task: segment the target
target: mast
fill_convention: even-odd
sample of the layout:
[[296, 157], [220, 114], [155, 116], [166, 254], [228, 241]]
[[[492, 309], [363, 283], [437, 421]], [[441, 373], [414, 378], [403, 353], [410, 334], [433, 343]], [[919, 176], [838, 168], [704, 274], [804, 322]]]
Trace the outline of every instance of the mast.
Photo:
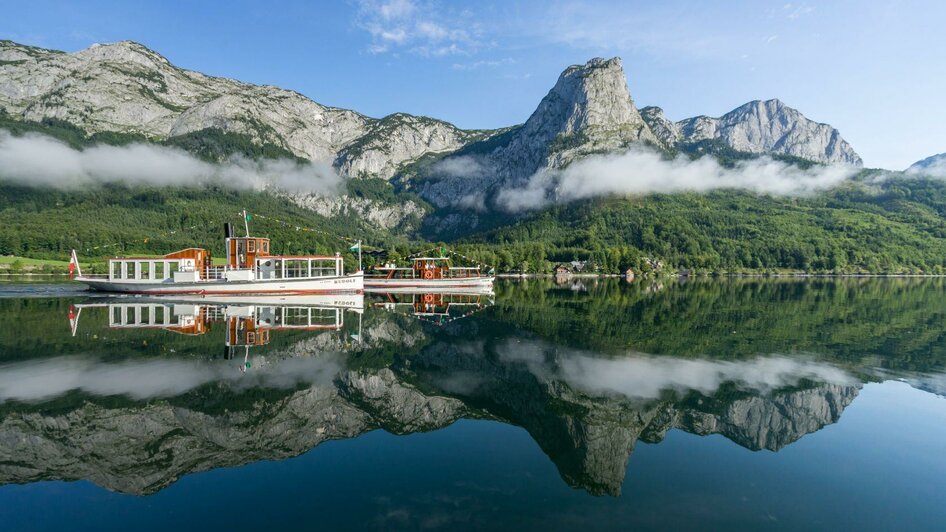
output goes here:
[[245, 227], [246, 233], [246, 237], [250, 237], [250, 235], [248, 227], [248, 219], [246, 210], [244, 208], [243, 212], [243, 216]]

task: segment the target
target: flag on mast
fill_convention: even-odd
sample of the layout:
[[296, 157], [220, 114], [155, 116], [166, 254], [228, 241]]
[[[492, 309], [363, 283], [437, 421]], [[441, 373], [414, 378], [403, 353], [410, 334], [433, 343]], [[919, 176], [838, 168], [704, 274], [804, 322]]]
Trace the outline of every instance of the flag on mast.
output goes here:
[[358, 242], [349, 248], [350, 251], [353, 252], [359, 251], [361, 248], [361, 243], [360, 241]]

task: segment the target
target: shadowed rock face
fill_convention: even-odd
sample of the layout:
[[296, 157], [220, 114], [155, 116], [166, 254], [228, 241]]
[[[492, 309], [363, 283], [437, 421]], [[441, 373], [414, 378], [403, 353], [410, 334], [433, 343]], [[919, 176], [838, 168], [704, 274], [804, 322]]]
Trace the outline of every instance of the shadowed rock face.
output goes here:
[[411, 365], [421, 383], [453, 395], [472, 407], [526, 429], [556, 465], [566, 483], [597, 495], [619, 495], [623, 483], [629, 458], [638, 439], [657, 444], [672, 427], [700, 435], [719, 434], [748, 449], [775, 451], [838, 420], [843, 410], [857, 396], [859, 385], [818, 384], [798, 390], [704, 394], [691, 391], [676, 399], [635, 399], [616, 394], [586, 394], [559, 373], [560, 360], [544, 359], [533, 352], [513, 356], [498, 349], [499, 356], [485, 355], [482, 347], [460, 348], [440, 345], [424, 351]]
[[[596, 495], [619, 495], [636, 441], [657, 443], [674, 427], [699, 435], [720, 434], [748, 449], [775, 451], [837, 420], [860, 388], [843, 370], [814, 361], [767, 358], [731, 362], [631, 354], [614, 358], [493, 331], [489, 322], [461, 321], [434, 332], [405, 316], [367, 313], [357, 346], [348, 342], [348, 335], [329, 332], [306, 336], [264, 354], [247, 374], [234, 373], [229, 361], [207, 361], [184, 357], [81, 361], [81, 356], [20, 362], [3, 368], [8, 378], [0, 383], [1, 398], [27, 403], [0, 403], [0, 484], [85, 479], [112, 490], [143, 495], [159, 491], [189, 473], [299, 455], [328, 440], [351, 438], [378, 428], [397, 434], [437, 430], [461, 418], [494, 419], [525, 428], [556, 466], [566, 483]], [[50, 395], [46, 377], [70, 360], [78, 368], [66, 378], [57, 395]], [[11, 386], [11, 371], [23, 377], [34, 384]], [[119, 387], [99, 377], [124, 375]], [[790, 380], [799, 374], [808, 379], [803, 383]]]
[[[141, 495], [151, 494], [169, 485], [185, 474], [265, 460], [281, 459], [299, 455], [328, 440], [350, 438], [378, 428], [403, 433], [426, 431], [447, 426], [467, 412], [460, 400], [426, 396], [399, 382], [390, 370], [382, 370], [372, 375], [349, 371], [338, 376], [335, 386], [314, 386], [296, 391], [275, 391], [272, 397], [253, 401], [247, 408], [208, 412], [173, 404], [179, 400], [111, 407], [83, 401], [71, 411], [48, 416], [37, 412], [5, 415], [0, 422], [0, 483], [23, 483], [56, 479], [85, 479], [112, 490]], [[200, 405], [199, 395], [192, 400]]]
[[425, 350], [406, 367], [340, 372], [329, 385], [318, 384], [296, 390], [271, 390], [247, 403], [237, 395], [214, 400], [217, 406], [207, 406], [207, 398], [226, 391], [201, 389], [179, 398], [118, 405], [80, 399], [72, 409], [48, 415], [35, 408], [7, 414], [0, 421], [0, 483], [23, 483], [55, 479], [85, 479], [115, 491], [144, 495], [158, 491], [188, 473], [300, 455], [327, 440], [351, 438], [378, 428], [399, 434], [427, 431], [445, 427], [461, 417], [496, 418], [525, 428], [556, 465], [565, 482], [596, 495], [618, 495], [636, 441], [659, 442], [671, 427], [702, 435], [718, 433], [747, 448], [777, 450], [835, 421], [857, 394], [857, 386], [817, 385], [804, 389], [764, 394], [740, 393], [732, 397], [692, 394], [681, 400], [634, 400], [619, 396], [588, 396], [536, 365], [537, 361], [496, 360], [473, 348], [437, 345]]

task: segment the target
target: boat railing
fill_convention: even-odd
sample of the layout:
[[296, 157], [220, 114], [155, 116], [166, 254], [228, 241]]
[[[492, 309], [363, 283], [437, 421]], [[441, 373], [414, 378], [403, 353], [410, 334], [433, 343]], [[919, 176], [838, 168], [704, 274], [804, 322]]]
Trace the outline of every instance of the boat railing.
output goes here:
[[225, 278], [225, 273], [227, 270], [227, 266], [207, 266], [204, 270], [204, 279], [209, 280], [219, 280]]

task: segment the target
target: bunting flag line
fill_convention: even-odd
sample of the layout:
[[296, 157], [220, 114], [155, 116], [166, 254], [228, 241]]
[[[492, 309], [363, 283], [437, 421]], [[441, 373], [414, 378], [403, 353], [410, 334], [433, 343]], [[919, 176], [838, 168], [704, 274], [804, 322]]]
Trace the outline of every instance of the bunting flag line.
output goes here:
[[215, 225], [217, 222], [212, 221], [210, 222], [203, 222], [192, 226], [171, 231], [157, 235], [135, 239], [126, 240], [126, 241], [89, 247], [85, 249], [86, 253], [90, 253], [96, 250], [103, 250], [118, 246], [125, 246], [129, 244], [140, 243], [147, 244], [154, 238], [159, 238], [168, 236], [172, 236], [180, 232], [196, 229], [202, 227]]

